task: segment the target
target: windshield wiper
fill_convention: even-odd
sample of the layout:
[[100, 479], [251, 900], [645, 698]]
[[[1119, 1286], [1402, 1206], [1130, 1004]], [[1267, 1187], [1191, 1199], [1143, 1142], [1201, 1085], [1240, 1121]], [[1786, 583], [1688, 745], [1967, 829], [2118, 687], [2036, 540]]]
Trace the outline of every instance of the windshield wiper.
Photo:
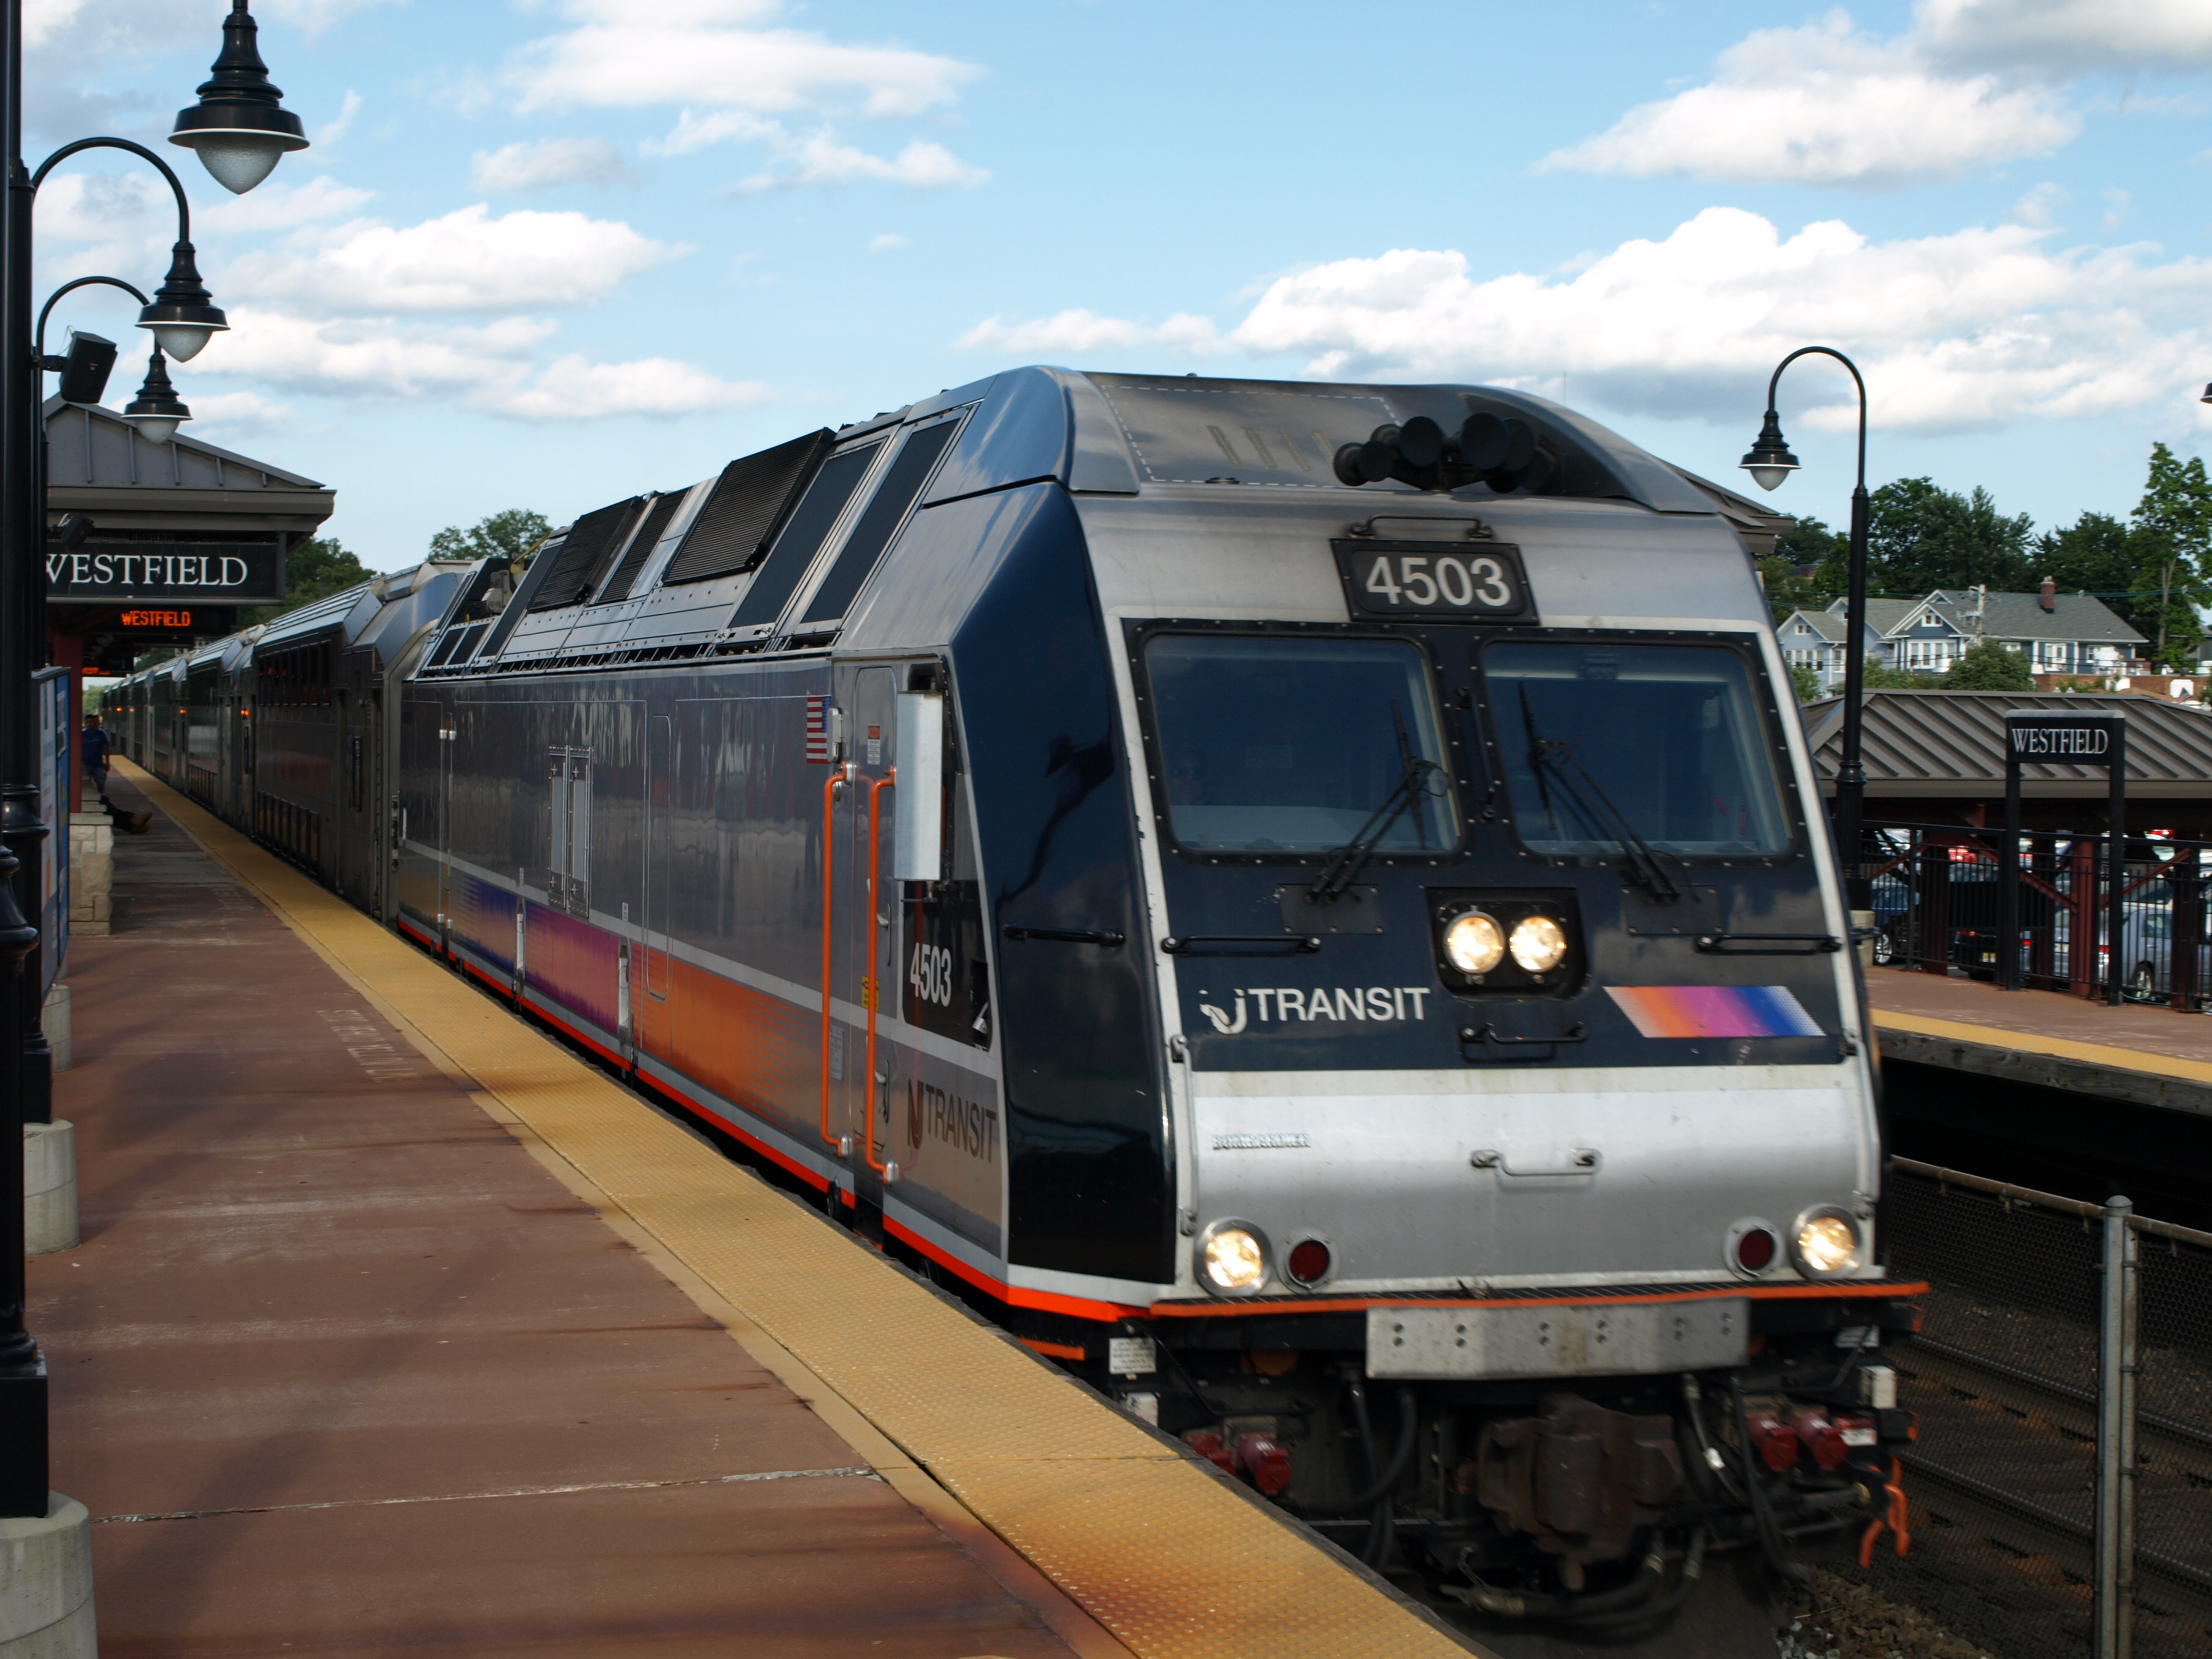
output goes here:
[[[1383, 836], [1422, 794], [1428, 774], [1442, 770], [1437, 763], [1414, 753], [1408, 741], [1397, 702], [1393, 698], [1390, 708], [1402, 768], [1398, 779], [1354, 837], [1334, 853], [1309, 890], [1309, 902], [1334, 902], [1358, 874]], [[1425, 822], [1417, 814], [1416, 827], [1423, 848], [1426, 846]]]
[[1569, 742], [1543, 736], [1536, 727], [1524, 682], [1518, 689], [1532, 767], [1545, 812], [1565, 829], [1551, 799], [1551, 781], [1555, 777], [1566, 799], [1593, 828], [1620, 846], [1631, 879], [1645, 888], [1654, 899], [1669, 902], [1681, 898], [1680, 890], [1666, 871], [1660, 856], [1612, 802], [1581, 763]]

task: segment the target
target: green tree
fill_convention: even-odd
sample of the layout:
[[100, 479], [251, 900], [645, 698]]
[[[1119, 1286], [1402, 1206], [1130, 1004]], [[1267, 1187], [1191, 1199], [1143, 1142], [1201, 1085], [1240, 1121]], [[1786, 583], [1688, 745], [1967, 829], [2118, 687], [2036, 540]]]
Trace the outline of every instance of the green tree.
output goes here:
[[2182, 462], [2161, 441], [2153, 446], [2145, 492], [2132, 517], [2131, 535], [2136, 562], [2136, 625], [2150, 638], [2149, 653], [2160, 666], [2193, 665], [2204, 633], [2197, 610], [2212, 601], [2212, 485], [2201, 457]]
[[1797, 609], [1821, 610], [1844, 591], [1848, 555], [1848, 538], [1832, 531], [1818, 518], [1804, 518], [1778, 538], [1775, 551], [1759, 562], [1762, 585], [1778, 623]]
[[1821, 689], [1819, 673], [1812, 668], [1802, 665], [1792, 665], [1788, 669], [1797, 702], [1801, 704], [1811, 702], [1828, 695]]
[[286, 562], [286, 599], [282, 604], [255, 608], [240, 614], [240, 627], [262, 623], [372, 579], [374, 574], [334, 538], [317, 538], [302, 541], [288, 552]]
[[1994, 640], [1983, 640], [1970, 647], [1952, 665], [1942, 679], [1942, 689], [1954, 690], [2031, 692], [2036, 690], [2033, 674], [2025, 654]]
[[2060, 592], [2091, 594], [2104, 600], [2117, 611], [2125, 612], [2136, 583], [2136, 550], [2131, 544], [2130, 527], [2122, 520], [2104, 514], [2084, 512], [2073, 526], [2044, 534], [2038, 541], [2035, 556], [2039, 575], [2051, 576]]
[[2025, 514], [2008, 518], [1999, 514], [1987, 490], [1978, 487], [1966, 496], [1942, 489], [1927, 477], [1897, 480], [1873, 492], [1868, 544], [1870, 590], [1917, 597], [1938, 588], [1960, 589], [1983, 584], [1993, 591], [2025, 592], [2033, 576], [2028, 550], [2033, 521]]
[[1869, 690], [1922, 690], [1941, 689], [1943, 682], [1936, 677], [1929, 674], [1901, 671], [1869, 660], [1863, 671], [1863, 684]]
[[471, 561], [486, 557], [503, 559], [518, 567], [526, 562], [554, 527], [544, 515], [527, 509], [511, 509], [491, 514], [466, 531], [450, 526], [434, 535], [429, 544], [428, 557], [439, 560]]

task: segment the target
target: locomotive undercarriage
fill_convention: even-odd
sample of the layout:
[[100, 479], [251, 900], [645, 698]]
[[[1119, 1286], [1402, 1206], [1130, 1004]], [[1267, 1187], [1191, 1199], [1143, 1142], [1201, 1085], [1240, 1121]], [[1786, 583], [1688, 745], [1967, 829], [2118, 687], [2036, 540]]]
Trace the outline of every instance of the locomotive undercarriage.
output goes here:
[[1749, 1364], [1733, 1372], [1441, 1382], [1369, 1378], [1358, 1350], [1213, 1346], [1151, 1325], [1154, 1370], [1134, 1376], [1082, 1367], [1090, 1380], [1201, 1455], [1378, 1571], [1489, 1623], [1628, 1632], [1662, 1625], [1692, 1595], [1711, 1559], [1736, 1552], [1787, 1580], [1807, 1576], [1801, 1558], [1814, 1539], [1868, 1548], [1905, 1519], [1896, 1453], [1912, 1435], [1911, 1414], [1899, 1411], [1880, 1342], [1911, 1328], [1911, 1309], [1857, 1305], [1858, 1327], [1836, 1325], [1844, 1310], [1777, 1308], [1778, 1322], [1819, 1327], [1764, 1334]]

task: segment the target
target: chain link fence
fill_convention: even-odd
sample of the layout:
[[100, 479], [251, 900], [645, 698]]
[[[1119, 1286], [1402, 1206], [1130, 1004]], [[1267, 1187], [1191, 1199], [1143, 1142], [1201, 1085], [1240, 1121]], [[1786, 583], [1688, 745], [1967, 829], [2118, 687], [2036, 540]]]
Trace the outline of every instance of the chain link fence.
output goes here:
[[[1893, 1274], [1930, 1283], [1922, 1335], [1890, 1356], [1899, 1373], [1899, 1404], [1920, 1414], [1919, 1437], [1905, 1460], [1913, 1535], [1906, 1558], [1880, 1551], [1869, 1567], [1843, 1570], [2005, 1659], [2195, 1659], [2212, 1652], [2212, 1235], [1895, 1158], [1886, 1187], [1881, 1224]], [[2128, 1239], [2119, 1282], [2107, 1294], [2105, 1257]]]

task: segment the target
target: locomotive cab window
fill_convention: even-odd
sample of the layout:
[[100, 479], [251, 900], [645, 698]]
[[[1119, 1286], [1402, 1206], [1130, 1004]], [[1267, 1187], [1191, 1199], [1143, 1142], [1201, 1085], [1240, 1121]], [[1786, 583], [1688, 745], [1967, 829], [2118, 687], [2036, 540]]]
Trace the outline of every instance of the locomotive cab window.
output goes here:
[[1522, 846], [1541, 857], [1615, 856], [1627, 832], [1673, 857], [1721, 859], [1779, 856], [1795, 844], [1771, 742], [1746, 658], [1720, 645], [1630, 645], [1555, 641], [1495, 642], [1482, 653], [1482, 670], [1492, 726]]
[[1263, 855], [1326, 854], [1344, 847], [1381, 815], [1389, 819], [1373, 846], [1377, 857], [1449, 851], [1461, 838], [1428, 662], [1414, 644], [1375, 639], [1159, 634], [1144, 647], [1156, 749], [1156, 787], [1175, 840], [1186, 851]]

